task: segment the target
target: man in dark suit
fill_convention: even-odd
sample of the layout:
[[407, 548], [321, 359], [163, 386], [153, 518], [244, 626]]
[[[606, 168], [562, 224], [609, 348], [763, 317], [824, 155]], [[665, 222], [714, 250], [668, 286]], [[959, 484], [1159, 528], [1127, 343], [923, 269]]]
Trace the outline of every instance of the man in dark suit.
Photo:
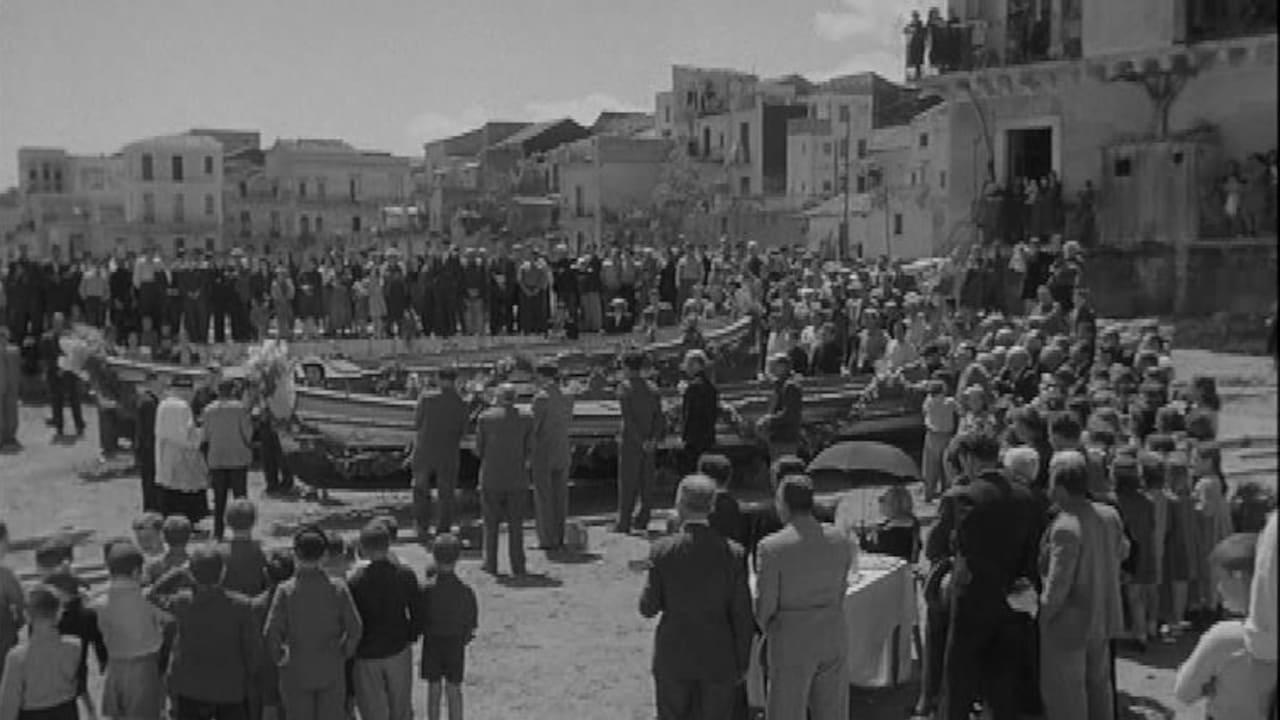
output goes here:
[[621, 430], [619, 438], [618, 513], [614, 531], [625, 534], [630, 532], [633, 526], [643, 530], [648, 527], [650, 511], [649, 490], [654, 481], [656, 443], [662, 439], [665, 429], [660, 397], [655, 387], [642, 374], [646, 358], [636, 351], [626, 355], [623, 362], [627, 375], [618, 392], [621, 416]]
[[136, 415], [132, 448], [141, 481], [143, 510], [148, 512], [160, 510], [159, 493], [156, 485], [155, 432], [155, 420], [162, 387], [166, 386], [155, 372], [149, 372], [145, 381], [145, 386], [140, 390], [136, 408]]
[[981, 697], [994, 720], [1013, 719], [1019, 717], [1018, 676], [1029, 640], [1024, 620], [1009, 606], [1008, 597], [1022, 583], [1035, 579], [1041, 512], [1027, 487], [1010, 481], [999, 469], [999, 443], [993, 436], [971, 432], [956, 438], [958, 460], [970, 484], [952, 490], [954, 507], [953, 546], [955, 561], [951, 584], [950, 634], [945, 654], [945, 682], [941, 707], [945, 720], [968, 720], [974, 700]]
[[712, 510], [708, 518], [708, 525], [723, 537], [741, 543], [744, 535], [744, 523], [740, 505], [729, 490], [733, 469], [730, 460], [724, 455], [704, 454], [697, 460], [697, 473], [711, 478], [717, 484]]
[[658, 720], [731, 720], [736, 686], [748, 667], [750, 648], [755, 629], [752, 615], [743, 550], [737, 543], [719, 536], [707, 524], [717, 487], [709, 477], [694, 475], [682, 480], [677, 491], [677, 512], [683, 524], [680, 533], [657, 541], [651, 551], [647, 580], [640, 601], [640, 612], [646, 619], [661, 615], [656, 633], [653, 666]]
[[694, 349], [686, 352], [683, 370], [688, 378], [682, 397], [681, 418], [681, 432], [684, 449], [682, 471], [691, 471], [703, 454], [708, 452], [716, 445], [716, 427], [719, 416], [719, 402], [718, 391], [707, 375], [707, 356], [703, 351]]
[[475, 451], [480, 460], [479, 484], [484, 525], [483, 568], [485, 572], [497, 575], [497, 548], [500, 525], [505, 522], [508, 532], [508, 550], [513, 575], [520, 576], [526, 573], [523, 531], [526, 497], [528, 493], [533, 449], [533, 418], [515, 406], [516, 392], [514, 386], [505, 384], [499, 388], [499, 405], [485, 411], [478, 420]]
[[459, 446], [468, 422], [467, 405], [456, 389], [456, 370], [443, 367], [437, 374], [437, 390], [425, 392], [419, 400], [415, 415], [415, 441], [411, 457], [415, 519], [419, 538], [424, 540], [431, 526], [431, 487], [433, 483], [437, 487], [439, 510], [436, 526], [440, 533], [452, 532], [459, 465]]
[[492, 258], [488, 264], [489, 285], [489, 311], [490, 333], [494, 335], [504, 334], [512, 331], [513, 321], [514, 290], [516, 278], [516, 267], [514, 262], [509, 256], [505, 244], [498, 244], [497, 257]]

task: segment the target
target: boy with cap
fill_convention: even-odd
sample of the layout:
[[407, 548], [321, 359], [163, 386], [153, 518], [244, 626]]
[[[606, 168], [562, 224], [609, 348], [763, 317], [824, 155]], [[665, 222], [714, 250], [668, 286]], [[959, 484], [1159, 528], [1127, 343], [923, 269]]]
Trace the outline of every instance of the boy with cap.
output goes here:
[[434, 583], [423, 594], [423, 633], [421, 663], [421, 677], [428, 682], [427, 710], [428, 720], [439, 720], [442, 691], [446, 701], [448, 718], [452, 720], [463, 720], [462, 685], [465, 672], [465, 648], [474, 638], [478, 622], [478, 605], [474, 591], [456, 575], [456, 565], [461, 553], [461, 545], [454, 535], [446, 534], [436, 538], [432, 548], [433, 566], [428, 567], [428, 575], [434, 575]]
[[325, 533], [317, 527], [309, 526], [299, 531], [294, 539], [296, 571], [293, 577], [281, 583], [273, 596], [267, 616], [265, 633], [268, 657], [279, 667], [279, 683], [284, 713], [291, 720], [344, 720], [346, 716], [345, 661], [353, 655], [360, 642], [363, 626], [346, 584], [342, 581], [328, 577], [322, 567], [328, 545]]
[[167, 685], [174, 698], [174, 713], [177, 718], [243, 718], [244, 706], [249, 696], [248, 682], [261, 660], [262, 644], [249, 599], [222, 588], [225, 566], [223, 556], [214, 545], [195, 548], [190, 556], [188, 572], [195, 587], [177, 589], [179, 569], [166, 574], [148, 593], [150, 600], [173, 616], [175, 629], [174, 651], [168, 669]]
[[61, 604], [57, 592], [48, 586], [39, 585], [26, 595], [25, 608], [32, 624], [26, 640], [6, 653], [0, 678], [0, 718], [39, 718], [43, 720], [75, 720], [78, 716], [76, 700], [81, 698], [88, 713], [92, 718], [93, 712], [79, 672], [81, 651], [75, 640], [61, 635], [58, 626]]
[[102, 714], [108, 717], [135, 720], [159, 720], [163, 710], [165, 691], [161, 676], [160, 653], [164, 638], [164, 629], [171, 617], [147, 601], [141, 583], [144, 560], [142, 552], [131, 543], [119, 542], [111, 546], [107, 561], [109, 580], [106, 592], [91, 602], [109, 655], [102, 690]]

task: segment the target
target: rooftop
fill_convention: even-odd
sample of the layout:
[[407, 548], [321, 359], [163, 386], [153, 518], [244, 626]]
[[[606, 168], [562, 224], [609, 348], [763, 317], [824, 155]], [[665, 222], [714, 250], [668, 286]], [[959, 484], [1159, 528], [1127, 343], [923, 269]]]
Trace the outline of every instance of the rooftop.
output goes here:
[[148, 138], [128, 143], [124, 148], [154, 146], [199, 150], [221, 150], [221, 143], [210, 137], [198, 135], [176, 134]]

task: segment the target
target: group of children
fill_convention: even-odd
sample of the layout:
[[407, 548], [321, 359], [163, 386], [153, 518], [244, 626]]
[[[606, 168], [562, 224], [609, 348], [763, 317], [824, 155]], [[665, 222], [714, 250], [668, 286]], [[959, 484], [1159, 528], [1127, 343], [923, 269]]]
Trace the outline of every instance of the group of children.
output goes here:
[[[461, 720], [465, 651], [479, 623], [475, 592], [454, 572], [462, 550], [459, 540], [446, 534], [435, 539], [422, 583], [392, 552], [398, 524], [389, 516], [377, 518], [361, 530], [357, 549], [339, 534], [308, 525], [295, 533], [292, 549], [265, 549], [253, 535], [257, 512], [251, 500], [234, 500], [225, 511], [230, 540], [191, 546], [192, 526], [188, 518], [147, 513], [133, 522], [133, 537], [108, 540], [103, 549], [108, 578], [105, 588], [93, 588], [73, 571], [73, 543], [59, 537], [45, 542], [35, 551], [37, 581], [24, 590], [11, 570], [0, 562], [0, 720], [72, 720], [84, 716], [157, 720], [166, 712], [177, 720], [353, 719], [357, 706], [363, 719], [412, 719], [412, 646], [421, 638], [421, 678], [428, 682], [428, 718], [439, 719], [443, 697], [449, 720]], [[95, 705], [88, 692], [89, 654], [93, 654], [102, 677], [100, 703]], [[8, 548], [8, 530], [0, 522], [0, 561]]]

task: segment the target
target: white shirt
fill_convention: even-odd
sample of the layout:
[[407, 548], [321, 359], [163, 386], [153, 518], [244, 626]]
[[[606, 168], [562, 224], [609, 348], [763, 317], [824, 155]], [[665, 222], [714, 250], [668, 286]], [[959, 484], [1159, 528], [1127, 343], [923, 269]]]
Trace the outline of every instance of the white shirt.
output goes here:
[[1277, 583], [1280, 579], [1280, 574], [1277, 570], [1277, 512], [1273, 510], [1268, 516], [1264, 529], [1259, 536], [1250, 596], [1250, 611], [1244, 627], [1246, 647], [1257, 660], [1273, 662], [1277, 661]]

